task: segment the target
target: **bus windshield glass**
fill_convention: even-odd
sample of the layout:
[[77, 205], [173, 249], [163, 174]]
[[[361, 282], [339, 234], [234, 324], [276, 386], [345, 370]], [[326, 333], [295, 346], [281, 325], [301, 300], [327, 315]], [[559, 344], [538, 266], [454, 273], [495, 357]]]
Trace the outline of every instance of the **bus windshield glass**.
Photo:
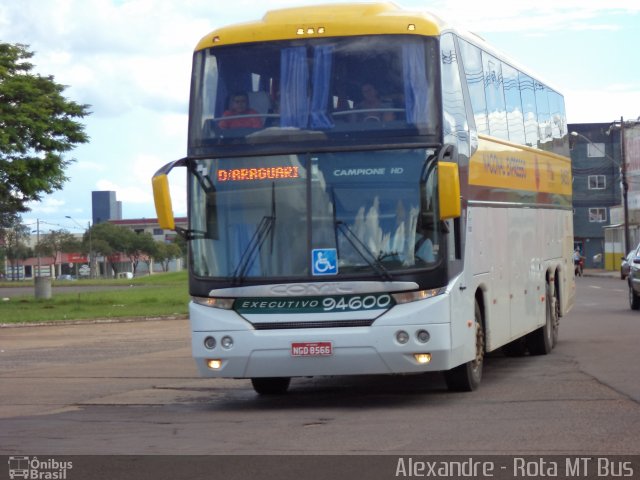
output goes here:
[[189, 144], [191, 154], [201, 154], [220, 146], [286, 142], [318, 142], [343, 139], [357, 144], [358, 139], [405, 137], [419, 135], [437, 137], [439, 130], [437, 99], [437, 39], [407, 35], [373, 35], [367, 36], [266, 42], [214, 47], [195, 53]]
[[222, 158], [194, 161], [190, 166], [190, 223], [192, 266], [195, 276], [228, 279], [240, 283], [254, 279], [308, 279], [329, 275], [335, 277], [352, 276], [388, 279], [403, 271], [436, 268], [445, 255], [442, 229], [438, 223], [436, 164], [433, 151], [428, 149], [376, 151]]

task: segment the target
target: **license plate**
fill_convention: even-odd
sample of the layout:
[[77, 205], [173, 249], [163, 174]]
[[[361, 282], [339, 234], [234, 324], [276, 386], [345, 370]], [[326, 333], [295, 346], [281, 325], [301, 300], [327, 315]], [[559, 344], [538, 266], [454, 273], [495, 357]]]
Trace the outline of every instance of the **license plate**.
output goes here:
[[324, 356], [329, 356], [333, 354], [332, 343], [330, 342], [295, 342], [291, 344], [291, 355], [295, 357]]

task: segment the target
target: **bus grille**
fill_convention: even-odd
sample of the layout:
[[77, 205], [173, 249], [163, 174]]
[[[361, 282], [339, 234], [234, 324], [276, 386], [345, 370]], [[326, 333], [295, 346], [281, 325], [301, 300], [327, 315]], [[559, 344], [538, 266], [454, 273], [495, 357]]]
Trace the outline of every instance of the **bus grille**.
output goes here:
[[256, 330], [287, 329], [321, 328], [359, 327], [367, 327], [372, 325], [374, 319], [367, 319], [363, 320], [347, 320], [325, 321], [284, 322], [274, 322], [254, 323], [253, 325]]

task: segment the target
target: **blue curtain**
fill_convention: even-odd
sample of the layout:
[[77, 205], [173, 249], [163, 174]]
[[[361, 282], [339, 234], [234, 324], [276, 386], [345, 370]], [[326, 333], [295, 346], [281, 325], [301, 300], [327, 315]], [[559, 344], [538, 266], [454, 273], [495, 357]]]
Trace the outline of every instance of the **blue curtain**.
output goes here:
[[281, 84], [280, 123], [282, 127], [289, 127], [306, 128], [308, 123], [309, 109], [307, 94], [309, 77], [305, 47], [284, 48], [281, 53]]
[[416, 125], [425, 125], [428, 120], [428, 90], [426, 70], [426, 60], [424, 43], [419, 40], [411, 40], [403, 45], [403, 71], [406, 115], [408, 123]]
[[324, 129], [334, 127], [334, 122], [328, 114], [327, 109], [329, 98], [330, 83], [332, 62], [333, 46], [328, 45], [315, 47], [314, 54], [313, 91], [311, 101], [311, 128], [317, 128]]

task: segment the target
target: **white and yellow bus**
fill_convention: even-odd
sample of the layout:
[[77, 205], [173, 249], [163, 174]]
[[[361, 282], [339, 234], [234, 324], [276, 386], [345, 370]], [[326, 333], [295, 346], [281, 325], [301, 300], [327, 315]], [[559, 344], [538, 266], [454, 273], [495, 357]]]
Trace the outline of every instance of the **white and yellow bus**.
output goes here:
[[190, 244], [190, 317], [193, 355], [203, 377], [250, 378], [260, 394], [284, 393], [293, 377], [334, 375], [401, 374], [442, 371], [450, 390], [470, 391], [480, 384], [484, 354], [501, 348], [510, 355], [547, 354], [556, 345], [559, 320], [573, 304], [571, 174], [563, 96], [473, 35], [455, 29], [430, 14], [404, 11], [389, 3], [314, 6], [270, 11], [259, 21], [221, 28], [207, 34], [194, 52], [187, 156], [160, 169], [153, 178], [156, 208], [162, 227], [175, 230], [167, 176], [176, 165], [187, 168], [189, 227], [181, 231]]

